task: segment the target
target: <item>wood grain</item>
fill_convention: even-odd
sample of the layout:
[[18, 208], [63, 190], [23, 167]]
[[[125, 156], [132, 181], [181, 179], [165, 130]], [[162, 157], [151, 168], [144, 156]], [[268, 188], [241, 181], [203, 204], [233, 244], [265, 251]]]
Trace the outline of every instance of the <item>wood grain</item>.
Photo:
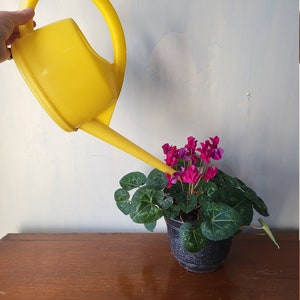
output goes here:
[[291, 233], [278, 233], [277, 238], [281, 247], [280, 251], [264, 236], [244, 233], [234, 238], [232, 249], [224, 266], [215, 272], [204, 274], [196, 274], [188, 272], [181, 268], [172, 256], [169, 248], [167, 235], [163, 233], [129, 233], [69, 234], [9, 234], [0, 241], [0, 299], [42, 299], [140, 299], [210, 299], [214, 300], [223, 299], [245, 300], [249, 299], [280, 300], [298, 300], [299, 274], [299, 249], [298, 232]]

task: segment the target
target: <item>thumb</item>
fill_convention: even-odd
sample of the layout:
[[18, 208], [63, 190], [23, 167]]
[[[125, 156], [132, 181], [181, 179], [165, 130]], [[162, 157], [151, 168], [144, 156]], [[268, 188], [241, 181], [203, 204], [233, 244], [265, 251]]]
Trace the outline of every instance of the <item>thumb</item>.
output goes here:
[[0, 11], [0, 62], [1, 62], [9, 58], [10, 54], [9, 50], [6, 46], [9, 44], [15, 39], [14, 34], [18, 34], [18, 26], [25, 24], [33, 18], [34, 14], [34, 10], [30, 8], [19, 11], [9, 11], [11, 12], [4, 11]]
[[25, 24], [31, 20], [34, 16], [34, 11], [32, 8], [28, 8], [23, 10], [12, 12], [10, 12], [10, 21], [14, 24], [12, 25], [17, 26]]

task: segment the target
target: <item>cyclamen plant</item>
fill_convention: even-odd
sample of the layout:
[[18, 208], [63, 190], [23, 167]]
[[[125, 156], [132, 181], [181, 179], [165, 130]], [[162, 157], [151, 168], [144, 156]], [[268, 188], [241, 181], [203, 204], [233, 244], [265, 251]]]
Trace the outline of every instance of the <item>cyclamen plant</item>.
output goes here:
[[162, 146], [166, 164], [174, 169], [174, 174], [166, 174], [156, 169], [152, 170], [147, 176], [140, 172], [132, 172], [122, 177], [119, 182], [121, 187], [116, 191], [114, 196], [118, 207], [124, 214], [129, 215], [134, 222], [144, 224], [147, 230], [151, 231], [155, 229], [157, 220], [163, 217], [171, 219], [176, 219], [182, 222], [179, 234], [182, 247], [191, 252], [197, 252], [204, 248], [208, 240], [216, 241], [225, 239], [239, 233], [244, 226], [251, 226], [256, 229], [263, 229], [275, 244], [279, 247], [268, 226], [262, 219], [258, 219], [262, 227], [257, 227], [250, 225], [254, 209], [263, 216], [270, 216], [263, 200], [250, 188], [237, 178], [224, 173], [215, 166], [215, 162], [222, 158], [224, 151], [219, 145], [219, 136], [211, 137], [197, 146], [198, 142], [193, 136], [187, 138], [187, 143], [182, 149], [167, 143]]

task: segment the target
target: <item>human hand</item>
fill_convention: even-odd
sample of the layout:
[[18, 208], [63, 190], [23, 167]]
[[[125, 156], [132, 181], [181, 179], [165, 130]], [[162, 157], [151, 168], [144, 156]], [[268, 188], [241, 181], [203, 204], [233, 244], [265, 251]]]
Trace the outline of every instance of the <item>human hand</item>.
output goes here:
[[0, 11], [0, 63], [4, 61], [12, 58], [10, 49], [8, 46], [12, 44], [20, 35], [19, 30], [19, 26], [27, 23], [33, 18], [34, 14], [34, 10], [30, 8], [18, 11]]

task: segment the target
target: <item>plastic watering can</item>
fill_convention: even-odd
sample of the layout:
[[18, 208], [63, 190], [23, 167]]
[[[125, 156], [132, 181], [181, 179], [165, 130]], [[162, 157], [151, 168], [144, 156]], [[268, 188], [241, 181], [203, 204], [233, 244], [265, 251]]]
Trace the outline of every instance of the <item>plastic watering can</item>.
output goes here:
[[[20, 27], [20, 38], [15, 41], [12, 46], [12, 54], [15, 62], [24, 79], [41, 105], [55, 122], [66, 131], [74, 131], [81, 129], [126, 152], [162, 171], [171, 174], [174, 170], [158, 159], [121, 135], [109, 127], [110, 121], [119, 95], [122, 87], [126, 63], [126, 48], [124, 35], [120, 21], [114, 9], [108, 0], [92, 0], [103, 16], [108, 26], [112, 38], [114, 54], [114, 59], [113, 63], [108, 62], [94, 51], [77, 25], [71, 18], [58, 21], [35, 30], [32, 21]], [[38, 0], [21, 0], [20, 9], [36, 7]]]

